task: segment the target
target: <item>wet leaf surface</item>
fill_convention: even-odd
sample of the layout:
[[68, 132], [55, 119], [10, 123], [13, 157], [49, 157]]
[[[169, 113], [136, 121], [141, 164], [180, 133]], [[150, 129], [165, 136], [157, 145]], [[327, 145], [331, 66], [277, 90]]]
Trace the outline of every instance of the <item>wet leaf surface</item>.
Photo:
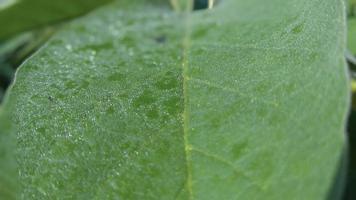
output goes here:
[[186, 13], [174, 13], [168, 6], [158, 2], [125, 1], [106, 7], [68, 25], [19, 69], [14, 86], [9, 93], [6, 109], [11, 111], [18, 138], [18, 157], [20, 180], [22, 187], [21, 199], [53, 199], [57, 198], [82, 199], [283, 199], [325, 199], [333, 183], [345, 145], [345, 126], [349, 100], [349, 89], [344, 56], [345, 15], [342, 1], [326, 0], [272, 0], [268, 2], [257, 0], [226, 0], [213, 9]]

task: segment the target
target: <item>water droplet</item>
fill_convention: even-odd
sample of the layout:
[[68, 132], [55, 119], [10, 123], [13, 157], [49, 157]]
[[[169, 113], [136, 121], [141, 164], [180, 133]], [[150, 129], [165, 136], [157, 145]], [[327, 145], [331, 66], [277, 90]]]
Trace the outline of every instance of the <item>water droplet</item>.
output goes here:
[[128, 154], [127, 151], [124, 151], [123, 154], [124, 157], [127, 158], [130, 156]]
[[72, 46], [69, 44], [68, 43], [65, 47], [67, 50], [72, 51]]
[[128, 51], [129, 56], [133, 56], [134, 55], [134, 51], [131, 49], [129, 49], [129, 53]]

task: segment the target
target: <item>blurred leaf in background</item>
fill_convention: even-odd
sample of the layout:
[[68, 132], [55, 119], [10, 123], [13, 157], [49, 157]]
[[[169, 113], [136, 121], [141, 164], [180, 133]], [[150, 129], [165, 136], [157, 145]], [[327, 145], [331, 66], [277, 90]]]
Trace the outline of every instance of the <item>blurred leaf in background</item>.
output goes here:
[[355, 110], [352, 110], [349, 119], [348, 124], [349, 144], [349, 150], [348, 169], [347, 176], [345, 193], [344, 198], [343, 200], [355, 200], [356, 198], [356, 114]]
[[[3, 42], [0, 46], [0, 93], [4, 94], [6, 90], [12, 81], [15, 72], [17, 67], [28, 57], [38, 49], [54, 32], [57, 29], [53, 27], [44, 28], [39, 30], [23, 33], [16, 36]], [[1, 102], [3, 95], [0, 95], [0, 102]]]
[[0, 0], [0, 83], [0, 102], [13, 77], [16, 68], [30, 55], [46, 41], [54, 32], [57, 28], [52, 25], [67, 21], [72, 18], [86, 13], [95, 8], [111, 1], [112, 0], [63, 0], [59, 1], [43, 0]]
[[356, 16], [353, 16], [348, 18], [348, 49], [353, 53], [351, 54], [356, 55]]
[[348, 9], [348, 44], [348, 48], [353, 55], [356, 55], [356, 0], [349, 0]]
[[352, 109], [350, 112], [347, 128], [348, 126], [348, 166], [347, 173], [346, 186], [343, 200], [356, 200], [356, 110], [355, 112], [356, 106], [356, 79], [355, 81], [356, 75], [355, 73], [356, 69], [356, 56], [355, 58], [356, 52], [356, 0], [348, 0], [347, 8], [348, 12], [347, 18], [348, 32], [347, 45], [348, 49], [346, 52], [346, 57], [348, 61], [352, 82], [353, 104]]
[[62, 0], [58, 1], [46, 0], [2, 0], [0, 3], [0, 41], [13, 36], [19, 33], [44, 26], [45, 25], [61, 22], [69, 19], [83, 14], [97, 7], [106, 3], [110, 2], [112, 0]]

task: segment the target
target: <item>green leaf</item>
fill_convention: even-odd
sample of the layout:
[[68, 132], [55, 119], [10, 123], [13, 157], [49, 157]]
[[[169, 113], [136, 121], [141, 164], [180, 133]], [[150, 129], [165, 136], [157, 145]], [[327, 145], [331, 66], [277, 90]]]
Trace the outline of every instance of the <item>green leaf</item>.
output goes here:
[[0, 33], [0, 40], [8, 38], [17, 33], [40, 27], [52, 23], [57, 23], [77, 16], [85, 13], [91, 10], [96, 7], [104, 4], [112, 0], [74, 0], [76, 1], [70, 0], [53, 1], [43, 0], [6, 0], [0, 3], [0, 27], [2, 27]]
[[356, 17], [352, 17], [348, 19], [348, 48], [355, 56], [356, 54]]
[[0, 107], [0, 199], [4, 199], [9, 200], [15, 199], [16, 195], [18, 191], [18, 187], [17, 170], [18, 170], [15, 157], [15, 135], [11, 129], [9, 120], [8, 115], [6, 115]]
[[68, 25], [20, 68], [5, 107], [11, 112], [18, 139], [18, 159], [23, 199], [213, 199], [325, 199], [331, 190], [345, 145], [345, 121], [349, 103], [349, 89], [344, 56], [345, 46], [345, 14], [343, 1], [325, 0], [272, 0], [268, 1], [252, 0], [224, 0], [213, 9], [188, 13], [175, 13], [165, 4], [157, 2], [124, 0], [116, 4], [99, 10]]

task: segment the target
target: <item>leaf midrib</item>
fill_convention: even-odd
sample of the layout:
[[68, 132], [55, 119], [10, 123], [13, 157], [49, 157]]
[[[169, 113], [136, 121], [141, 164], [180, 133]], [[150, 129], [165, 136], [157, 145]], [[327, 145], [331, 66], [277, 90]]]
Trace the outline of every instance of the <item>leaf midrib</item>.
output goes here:
[[189, 6], [186, 9], [184, 17], [185, 21], [184, 22], [184, 33], [182, 45], [183, 50], [182, 61], [182, 66], [183, 88], [183, 116], [182, 114], [183, 120], [183, 135], [185, 152], [186, 166], [186, 171], [187, 175], [186, 180], [186, 185], [188, 192], [188, 199], [193, 200], [192, 177], [192, 162], [191, 149], [192, 151], [191, 145], [189, 142], [188, 134], [189, 126], [189, 120], [190, 112], [189, 108], [188, 87], [188, 82], [189, 78], [188, 73], [188, 49], [190, 46], [190, 11], [191, 13], [193, 3], [192, 0], [186, 0]]

